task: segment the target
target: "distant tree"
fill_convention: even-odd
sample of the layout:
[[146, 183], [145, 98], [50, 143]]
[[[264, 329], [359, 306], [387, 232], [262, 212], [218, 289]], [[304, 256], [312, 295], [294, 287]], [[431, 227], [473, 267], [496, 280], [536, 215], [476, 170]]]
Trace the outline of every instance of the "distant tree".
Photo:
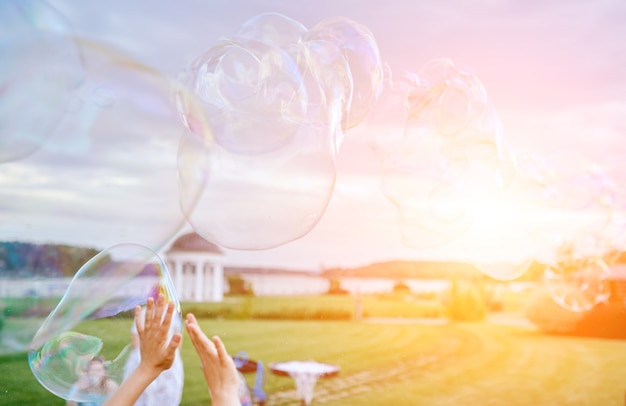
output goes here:
[[406, 295], [411, 293], [411, 290], [409, 286], [403, 281], [396, 281], [394, 284], [393, 289], [393, 293], [398, 294]]
[[228, 275], [227, 279], [229, 287], [229, 295], [237, 295], [254, 296], [254, 292], [250, 282], [238, 275]]
[[343, 289], [341, 285], [341, 280], [338, 278], [331, 278], [329, 281], [329, 287], [327, 291], [327, 294], [338, 295], [345, 295], [350, 293], [347, 290]]
[[0, 242], [0, 273], [14, 277], [46, 276], [50, 277], [67, 276], [73, 276], [80, 267], [90, 259], [99, 253], [97, 249], [90, 248], [51, 244], [38, 244], [23, 242]]
[[481, 289], [475, 282], [471, 282], [457, 278], [453, 278], [447, 291], [443, 293], [442, 301], [446, 309], [446, 314], [451, 320], [464, 321], [479, 321], [484, 319], [486, 315], [486, 307], [484, 298], [481, 293]]

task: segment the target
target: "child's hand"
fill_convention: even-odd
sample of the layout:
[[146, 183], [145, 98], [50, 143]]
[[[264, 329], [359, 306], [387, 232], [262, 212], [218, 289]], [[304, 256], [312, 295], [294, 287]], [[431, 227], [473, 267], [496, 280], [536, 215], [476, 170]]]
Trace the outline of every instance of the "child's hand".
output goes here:
[[141, 359], [139, 367], [151, 375], [158, 376], [162, 371], [170, 368], [175, 358], [176, 351], [182, 340], [182, 335], [176, 332], [168, 343], [168, 335], [174, 310], [174, 304], [170, 302], [166, 307], [165, 297], [160, 293], [156, 305], [152, 297], [147, 300], [145, 320], [141, 322], [141, 309], [138, 305], [135, 309], [135, 321], [139, 338]]
[[148, 386], [162, 371], [170, 368], [175, 358], [176, 351], [182, 340], [181, 333], [175, 333], [168, 343], [168, 334], [174, 309], [173, 303], [169, 303], [166, 310], [165, 298], [161, 293], [157, 300], [156, 307], [153, 299], [149, 298], [147, 302], [145, 320], [141, 321], [141, 309], [138, 305], [135, 309], [135, 322], [138, 334], [141, 359], [140, 364], [104, 404], [104, 406], [132, 406]]
[[194, 347], [200, 358], [205, 379], [208, 385], [212, 398], [212, 404], [215, 406], [221, 406], [240, 405], [238, 394], [239, 380], [238, 374], [233, 360], [227, 353], [224, 345], [220, 339], [216, 335], [210, 341], [200, 328], [195, 318], [192, 314], [188, 314], [186, 320], [186, 327]]

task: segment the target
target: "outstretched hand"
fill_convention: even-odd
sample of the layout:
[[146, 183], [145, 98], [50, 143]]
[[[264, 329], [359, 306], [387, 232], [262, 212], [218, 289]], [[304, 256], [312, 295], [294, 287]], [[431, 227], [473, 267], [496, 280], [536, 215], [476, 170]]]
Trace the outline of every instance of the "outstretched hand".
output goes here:
[[240, 406], [239, 396], [238, 398], [239, 378], [234, 361], [228, 354], [224, 345], [218, 336], [214, 336], [210, 341], [199, 326], [196, 319], [193, 314], [188, 314], [186, 320], [186, 328], [191, 339], [193, 345], [200, 358], [204, 376], [209, 388], [212, 398], [212, 404], [215, 406]]
[[139, 337], [141, 360], [139, 367], [156, 376], [162, 371], [170, 368], [175, 358], [176, 351], [182, 340], [182, 335], [176, 332], [168, 343], [168, 335], [174, 311], [174, 305], [171, 301], [166, 305], [164, 296], [160, 293], [156, 305], [152, 297], [147, 300], [145, 320], [141, 322], [141, 309], [138, 305], [135, 309], [135, 322], [137, 329], [137, 333]]
[[141, 359], [140, 364], [122, 384], [118, 390], [105, 402], [103, 406], [132, 406], [151, 382], [163, 371], [170, 368], [175, 358], [176, 351], [182, 340], [181, 333], [176, 333], [168, 340], [169, 331], [174, 311], [173, 303], [166, 304], [165, 297], [159, 293], [156, 303], [152, 297], [147, 300], [145, 320], [142, 321], [140, 305], [135, 308], [135, 323], [139, 340]]

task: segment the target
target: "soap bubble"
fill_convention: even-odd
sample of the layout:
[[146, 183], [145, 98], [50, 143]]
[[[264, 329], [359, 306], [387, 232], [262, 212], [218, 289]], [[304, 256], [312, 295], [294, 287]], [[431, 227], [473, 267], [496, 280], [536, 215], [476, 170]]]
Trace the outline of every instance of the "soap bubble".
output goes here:
[[[310, 40], [291, 47], [290, 52], [294, 59], [302, 76], [303, 83], [307, 93], [307, 114], [306, 119], [310, 126], [324, 126], [341, 120], [346, 108], [351, 102], [353, 82], [349, 64], [340, 49], [334, 44], [327, 41]], [[335, 153], [339, 154], [343, 140], [343, 132], [341, 127], [336, 127], [334, 136]]]
[[225, 42], [210, 49], [195, 60], [181, 76], [181, 80], [202, 100], [216, 143], [234, 153], [249, 154], [257, 154], [272, 151], [283, 147], [292, 140], [306, 114], [306, 94], [300, 74], [294, 62], [288, 54], [274, 45], [248, 39], [243, 42]]
[[368, 114], [382, 91], [383, 81], [383, 72], [382, 63], [375, 37], [367, 27], [347, 18], [334, 17], [325, 19], [313, 27], [306, 37], [307, 41], [320, 40], [334, 44], [342, 52], [348, 63], [352, 82], [352, 88], [345, 88], [352, 91], [352, 95], [346, 95], [345, 100], [351, 103], [344, 105], [342, 124], [342, 129], [349, 129], [359, 124]]
[[55, 9], [43, 1], [33, 0], [7, 0], [0, 3], [0, 98], [0, 163], [20, 159], [36, 151], [44, 141], [48, 138], [65, 114], [76, 87], [82, 79], [82, 62], [80, 52], [70, 34], [66, 21]]
[[[238, 249], [262, 249], [275, 247], [305, 235], [317, 224], [331, 197], [335, 179], [335, 163], [328, 137], [332, 130], [301, 126], [296, 134], [300, 148], [268, 154], [256, 155], [236, 155], [208, 141], [200, 139], [193, 134], [187, 134], [181, 146], [181, 153], [189, 158], [181, 168], [181, 186], [190, 187], [192, 192], [181, 191], [182, 207], [187, 211], [189, 224], [204, 238], [224, 247]], [[194, 190], [200, 186], [204, 187], [197, 202], [185, 200], [187, 196], [195, 197]]]
[[[133, 322], [133, 309], [139, 305], [145, 305], [148, 298], [155, 298], [161, 293], [175, 305], [175, 322], [171, 325], [172, 332], [180, 332], [182, 327], [180, 307], [170, 276], [164, 263], [151, 249], [135, 244], [120, 244], [104, 250], [82, 266], [73, 278], [64, 296], [43, 323], [33, 338], [28, 356], [30, 367], [37, 380], [48, 390], [61, 398], [78, 402], [103, 401], [104, 394], [72, 390], [74, 386], [80, 380], [91, 360], [102, 356], [110, 378], [118, 385], [122, 382], [124, 366], [131, 348], [130, 339], [130, 329]], [[121, 338], [110, 334], [111, 331], [128, 331], [128, 338]]]
[[[202, 121], [203, 114], [195, 114], [187, 105], [184, 94], [177, 97], [180, 113], [188, 129], [182, 140], [179, 152], [179, 170], [181, 182], [181, 206], [193, 228], [204, 238], [224, 247], [238, 249], [263, 249], [275, 247], [305, 235], [317, 224], [329, 201], [335, 182], [335, 161], [341, 132], [340, 121], [347, 66], [342, 54], [334, 45], [299, 41], [304, 26], [282, 15], [266, 14], [249, 21], [234, 38], [224, 40], [195, 59], [181, 75], [181, 81], [201, 100], [207, 121]], [[332, 76], [328, 70], [338, 66], [338, 73]], [[194, 190], [203, 190], [196, 202]], [[210, 128], [210, 134], [198, 129]], [[285, 36], [279, 35], [284, 29]]]
[[404, 243], [409, 247], [417, 249], [434, 247], [461, 238], [463, 234], [472, 224], [474, 212], [474, 208], [466, 198], [469, 194], [462, 184], [451, 178], [445, 178], [442, 172], [431, 168], [419, 167], [415, 168], [398, 166], [394, 167], [387, 166], [383, 180], [383, 191], [385, 195], [398, 209], [398, 218]]
[[[0, 200], [4, 203], [0, 217], [0, 241], [46, 242], [103, 248], [121, 242], [133, 242], [158, 250], [186, 223], [179, 205], [178, 191], [177, 150], [184, 128], [172, 99], [173, 82], [158, 72], [101, 44], [81, 40], [80, 44], [84, 57], [84, 80], [76, 91], [64, 117], [48, 141], [34, 153], [22, 159], [0, 165]], [[191, 106], [194, 100], [190, 95], [188, 102]]]
[[576, 312], [581, 312], [589, 310], [596, 305], [607, 301], [610, 295], [610, 289], [608, 281], [609, 269], [602, 259], [596, 258], [586, 258], [575, 263], [558, 264], [547, 267], [544, 274], [544, 281], [552, 297], [559, 305], [568, 310]]
[[86, 262], [98, 253], [97, 249], [64, 245], [46, 244], [34, 244], [16, 241], [11, 242], [0, 242], [0, 263], [2, 267], [2, 277], [0, 281], [0, 310], [4, 315], [4, 322], [0, 336], [0, 355], [25, 351], [35, 332], [41, 324], [42, 318], [50, 312], [64, 293], [69, 282], [68, 276], [73, 274]]
[[489, 262], [482, 261], [474, 262], [474, 266], [480, 271], [491, 278], [498, 280], [513, 280], [525, 274], [533, 264], [532, 259], [528, 259], [518, 263], [508, 262], [495, 262], [487, 261]]
[[436, 59], [428, 62], [417, 74], [408, 73], [410, 87], [407, 99], [409, 119], [419, 125], [428, 127], [441, 136], [451, 137], [453, 141], [466, 143], [471, 142], [489, 141], [496, 142], [501, 135], [501, 124], [494, 108], [490, 105], [485, 88], [475, 75], [458, 68], [450, 59]]
[[[395, 83], [391, 92], [403, 94], [404, 125], [401, 138], [395, 137], [393, 143], [385, 141], [390, 136], [386, 132], [379, 143], [383, 161], [383, 192], [399, 209], [399, 218], [405, 244], [416, 249], [431, 247], [463, 238], [473, 225], [480, 226], [476, 219], [483, 209], [484, 202], [497, 198], [510, 184], [517, 174], [514, 155], [502, 141], [499, 119], [493, 109], [483, 109], [480, 116], [465, 119], [454, 137], [442, 136], [441, 130], [429, 122], [425, 124], [420, 116], [422, 107], [416, 106], [424, 100], [414, 100], [421, 84], [418, 77], [409, 74], [407, 79]], [[468, 91], [472, 98], [483, 98], [478, 101], [483, 104], [487, 101], [479, 90], [475, 95]], [[388, 101], [398, 105], [398, 96], [386, 96]], [[433, 115], [442, 106], [433, 106]]]
[[[524, 189], [516, 197], [523, 199], [552, 214], [553, 219], [558, 220], [551, 232], [556, 238], [562, 241], [578, 240], [585, 235], [602, 235], [612, 222], [618, 208], [615, 196], [616, 188], [608, 175], [598, 167], [591, 165], [580, 157], [568, 155], [554, 156], [542, 156], [535, 155], [519, 161], [521, 166], [519, 187]], [[596, 252], [592, 255], [603, 256], [602, 252]]]
[[[0, 212], [0, 245], [6, 248], [5, 253], [0, 252], [0, 261], [4, 264], [0, 286], [0, 307], [5, 306], [5, 327], [0, 338], [0, 353], [23, 352], [41, 322], [40, 314], [62, 296], [66, 277], [73, 275], [86, 260], [108, 246], [124, 242], [133, 242], [158, 251], [186, 222], [179, 204], [178, 147], [184, 128], [171, 97], [173, 82], [161, 74], [101, 44], [80, 40], [84, 60], [84, 80], [74, 94], [58, 127], [39, 149], [26, 157], [0, 165], [0, 198], [3, 208]], [[194, 185], [186, 187], [188, 201], [193, 201]], [[21, 245], [19, 249], [10, 248], [10, 244]], [[193, 98], [188, 97], [188, 104], [193, 106]]]

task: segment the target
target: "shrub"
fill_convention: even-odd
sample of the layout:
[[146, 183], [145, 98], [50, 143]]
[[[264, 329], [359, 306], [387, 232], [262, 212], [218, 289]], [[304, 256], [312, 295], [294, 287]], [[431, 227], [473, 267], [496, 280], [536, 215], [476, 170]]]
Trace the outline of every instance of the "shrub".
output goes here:
[[327, 293], [327, 294], [338, 295], [346, 295], [350, 293], [346, 290], [342, 288], [340, 279], [336, 278], [331, 278], [329, 281], [329, 287]]
[[411, 294], [411, 290], [409, 286], [403, 281], [396, 281], [394, 284], [393, 289], [393, 293], [396, 294], [404, 295]]
[[252, 288], [251, 283], [238, 275], [228, 275], [227, 279], [229, 287], [229, 295], [237, 295], [254, 296], [254, 292]]
[[564, 308], [554, 301], [549, 292], [545, 287], [540, 287], [531, 295], [526, 304], [524, 312], [526, 318], [539, 328], [542, 332], [564, 334], [574, 332], [579, 322], [583, 317], [584, 313], [573, 312]]
[[448, 290], [443, 293], [442, 300], [446, 310], [447, 317], [452, 320], [463, 321], [479, 321], [484, 319], [486, 315], [486, 310], [485, 301], [478, 286], [474, 282], [462, 281], [458, 279], [453, 279]]

